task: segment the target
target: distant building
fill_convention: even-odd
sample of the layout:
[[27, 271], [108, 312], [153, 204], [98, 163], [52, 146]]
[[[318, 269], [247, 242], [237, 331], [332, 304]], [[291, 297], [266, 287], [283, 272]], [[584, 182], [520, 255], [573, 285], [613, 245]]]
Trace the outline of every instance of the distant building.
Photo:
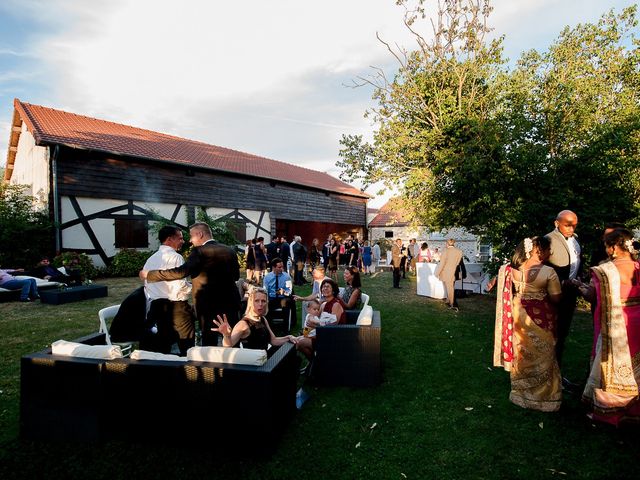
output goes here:
[[291, 239], [293, 235], [301, 235], [305, 244], [310, 244], [313, 237], [324, 239], [328, 233], [364, 235], [366, 228], [367, 202], [369, 195], [327, 174], [270, 159], [217, 146], [22, 102], [15, 99], [4, 182], [30, 185], [31, 192], [49, 212], [56, 225], [55, 249], [59, 251], [77, 251], [89, 254], [97, 265], [106, 265], [120, 248], [155, 248], [156, 240], [148, 229], [156, 213], [184, 227], [194, 220], [197, 207], [203, 207], [209, 215], [236, 222], [238, 241], [262, 236], [269, 242], [273, 232]]
[[467, 262], [473, 263], [487, 261], [491, 254], [490, 246], [480, 244], [477, 237], [467, 232], [462, 228], [455, 228], [434, 232], [423, 226], [412, 226], [408, 220], [406, 214], [400, 207], [396, 206], [395, 201], [391, 200], [380, 208], [378, 214], [368, 223], [369, 237], [372, 242], [383, 239], [391, 241], [400, 237], [406, 245], [411, 238], [416, 238], [419, 245], [426, 241], [432, 250], [438, 248], [442, 251], [448, 238], [456, 239], [456, 246], [462, 250]]

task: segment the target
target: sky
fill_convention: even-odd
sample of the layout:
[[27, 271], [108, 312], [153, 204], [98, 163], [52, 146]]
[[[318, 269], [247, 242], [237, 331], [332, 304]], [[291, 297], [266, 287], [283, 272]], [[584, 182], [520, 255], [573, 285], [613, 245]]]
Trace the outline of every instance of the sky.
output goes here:
[[[271, 158], [338, 176], [339, 141], [343, 134], [358, 134], [371, 139], [375, 126], [363, 114], [373, 106], [371, 87], [352, 88], [353, 80], [371, 75], [375, 66], [392, 78], [398, 64], [375, 36], [412, 50], [415, 44], [402, 23], [404, 10], [392, 0], [324, 0], [320, 3], [301, 0], [183, 0], [0, 0], [0, 167], [5, 164], [14, 99], [187, 138]], [[594, 21], [612, 8], [619, 12], [634, 2], [611, 0], [494, 0], [490, 22], [494, 35], [504, 35], [505, 55], [513, 61], [530, 48], [545, 51], [565, 26]], [[368, 205], [379, 208], [389, 195], [376, 195], [378, 187], [366, 191], [375, 196]]]

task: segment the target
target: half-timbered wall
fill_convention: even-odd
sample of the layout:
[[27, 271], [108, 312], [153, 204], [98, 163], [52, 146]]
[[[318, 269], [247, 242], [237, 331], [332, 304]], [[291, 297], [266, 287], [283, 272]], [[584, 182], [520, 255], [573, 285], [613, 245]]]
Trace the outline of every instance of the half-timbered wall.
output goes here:
[[366, 225], [366, 199], [335, 193], [324, 192], [273, 181], [195, 169], [170, 163], [149, 162], [142, 160], [126, 159], [80, 150], [62, 149], [58, 163], [60, 195], [94, 198], [107, 198], [201, 206], [213, 206], [224, 209], [269, 210], [273, 222], [277, 219], [282, 219]]
[[[227, 175], [191, 169], [173, 164], [155, 164], [141, 160], [120, 158], [92, 152], [62, 148], [57, 162], [58, 170], [61, 222], [62, 248], [68, 250], [83, 251], [92, 257], [96, 265], [105, 265], [116, 252], [114, 223], [116, 219], [152, 219], [156, 213], [185, 228], [188, 224], [186, 207], [204, 207], [211, 217], [230, 219], [246, 225], [246, 238], [262, 236], [269, 242], [271, 233], [276, 231], [276, 220], [329, 223], [364, 226], [366, 199], [311, 190], [266, 180], [253, 179], [236, 175]], [[157, 241], [150, 233], [149, 248], [157, 248]]]

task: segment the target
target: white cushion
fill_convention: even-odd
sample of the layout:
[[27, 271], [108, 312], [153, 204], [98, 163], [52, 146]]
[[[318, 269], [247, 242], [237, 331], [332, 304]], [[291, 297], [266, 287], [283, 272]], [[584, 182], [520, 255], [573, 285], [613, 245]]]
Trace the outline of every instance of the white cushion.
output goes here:
[[111, 346], [107, 345], [87, 345], [63, 340], [59, 340], [52, 343], [52, 353], [56, 355], [91, 358], [106, 359], [122, 358], [123, 357], [120, 346], [116, 345]]
[[27, 276], [23, 275], [19, 275], [14, 277], [19, 280], [29, 279], [33, 279], [36, 280], [37, 287], [39, 288], [47, 286], [58, 286], [62, 284], [58, 282], [53, 282], [35, 277]]
[[214, 346], [202, 347], [191, 347], [187, 352], [187, 359], [189, 360], [210, 362], [236, 364], [261, 366], [265, 364], [267, 360], [267, 354], [266, 350], [231, 348], [233, 347], [218, 347]]
[[333, 324], [338, 322], [336, 315], [326, 312], [322, 312], [321, 316], [319, 318], [320, 324], [323, 326]]
[[186, 357], [181, 357], [176, 355], [159, 353], [160, 352], [154, 352], [142, 350], [136, 350], [131, 353], [130, 358], [136, 360], [154, 360], [171, 361], [184, 362], [188, 361]]
[[356, 325], [362, 326], [366, 326], [371, 325], [372, 321], [373, 313], [373, 308], [367, 304], [361, 311], [359, 315], [357, 320]]

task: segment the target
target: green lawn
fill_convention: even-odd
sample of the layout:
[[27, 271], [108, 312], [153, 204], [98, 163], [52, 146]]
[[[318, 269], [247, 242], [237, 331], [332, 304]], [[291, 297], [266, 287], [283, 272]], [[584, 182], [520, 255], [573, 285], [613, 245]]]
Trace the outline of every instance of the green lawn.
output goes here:
[[[447, 311], [442, 302], [416, 296], [414, 277], [402, 281], [403, 290], [393, 290], [390, 272], [363, 278], [365, 292], [370, 294], [373, 307], [381, 312], [383, 327], [383, 382], [378, 388], [364, 389], [305, 387], [312, 396], [292, 422], [272, 458], [262, 455], [261, 439], [248, 436], [245, 443], [237, 446], [238, 459], [226, 458], [217, 447], [225, 442], [224, 432], [211, 432], [211, 443], [197, 446], [184, 439], [184, 448], [115, 443], [99, 445], [24, 442], [18, 439], [19, 397], [19, 358], [23, 354], [41, 349], [58, 338], [73, 339], [97, 330], [97, 309], [120, 302], [138, 283], [137, 279], [109, 279], [98, 282], [109, 285], [109, 297], [59, 306], [13, 303], [0, 304], [0, 335], [3, 355], [0, 359], [0, 478], [194, 478], [284, 479], [379, 478], [385, 479], [544, 478], [639, 478], [640, 436], [636, 431], [619, 431], [588, 422], [578, 399], [567, 396], [560, 413], [548, 414], [524, 410], [509, 403], [509, 374], [492, 366], [494, 296], [474, 296], [460, 300], [460, 314]], [[586, 374], [591, 340], [591, 322], [587, 313], [578, 313], [568, 342], [565, 374], [574, 380]], [[193, 422], [202, 414], [202, 405], [192, 405]]]

